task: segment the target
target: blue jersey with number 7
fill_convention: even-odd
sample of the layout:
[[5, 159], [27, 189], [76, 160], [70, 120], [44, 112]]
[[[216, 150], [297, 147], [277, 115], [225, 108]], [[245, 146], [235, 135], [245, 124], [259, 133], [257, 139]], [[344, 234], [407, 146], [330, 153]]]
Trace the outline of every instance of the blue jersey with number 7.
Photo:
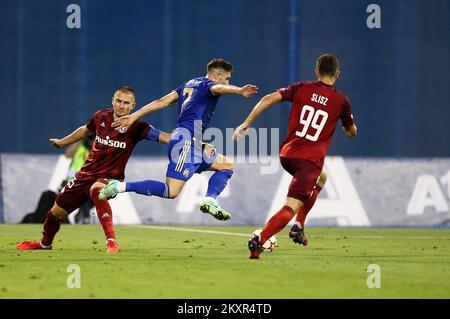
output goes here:
[[201, 132], [203, 134], [208, 127], [213, 115], [219, 96], [214, 95], [209, 89], [218, 83], [203, 77], [199, 77], [190, 80], [176, 89], [179, 97], [178, 100], [178, 111], [179, 117], [177, 127], [181, 127], [187, 129], [194, 137], [194, 126], [197, 126], [196, 133], [197, 134]]

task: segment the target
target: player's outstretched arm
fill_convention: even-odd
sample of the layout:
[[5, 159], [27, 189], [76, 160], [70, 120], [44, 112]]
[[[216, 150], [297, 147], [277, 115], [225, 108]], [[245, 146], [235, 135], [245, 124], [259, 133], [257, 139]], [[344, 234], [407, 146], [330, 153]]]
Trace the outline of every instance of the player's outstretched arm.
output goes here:
[[151, 125], [147, 135], [147, 139], [151, 141], [157, 142], [165, 144], [168, 144], [171, 138], [171, 133], [164, 132], [157, 129], [152, 126]]
[[232, 85], [220, 84], [216, 84], [210, 88], [210, 91], [215, 95], [233, 94], [237, 94], [241, 95], [246, 98], [252, 97], [252, 96], [258, 92], [258, 88], [255, 86], [251, 84], [244, 85], [243, 87], [239, 87]]
[[168, 144], [171, 138], [171, 133], [163, 132], [161, 131], [158, 137], [158, 141], [159, 143]]
[[259, 115], [263, 113], [269, 107], [282, 101], [282, 95], [278, 92], [274, 92], [263, 97], [255, 106], [245, 121], [239, 126], [235, 130], [232, 137], [233, 140], [237, 141], [243, 137], [246, 133], [249, 127], [251, 127], [253, 123]]
[[124, 127], [128, 127], [134, 123], [138, 119], [144, 116], [153, 112], [167, 107], [174, 103], [178, 100], [178, 94], [176, 91], [172, 91], [172, 92], [161, 98], [153, 101], [147, 104], [141, 108], [137, 111], [128, 115], [123, 116], [113, 122], [112, 126], [119, 130]]
[[347, 137], [352, 138], [356, 137], [357, 133], [357, 128], [355, 124], [352, 125], [348, 127], [343, 127], [343, 130]]
[[94, 134], [86, 127], [88, 126], [84, 125], [72, 132], [72, 133], [61, 139], [53, 138], [49, 139], [51, 145], [55, 147], [56, 148], [62, 148], [68, 145], [79, 141], [87, 137], [88, 136]]
[[77, 149], [81, 143], [81, 141], [77, 141], [79, 142], [72, 143], [66, 150], [64, 156], [65, 154], [66, 158], [72, 158], [76, 152]]

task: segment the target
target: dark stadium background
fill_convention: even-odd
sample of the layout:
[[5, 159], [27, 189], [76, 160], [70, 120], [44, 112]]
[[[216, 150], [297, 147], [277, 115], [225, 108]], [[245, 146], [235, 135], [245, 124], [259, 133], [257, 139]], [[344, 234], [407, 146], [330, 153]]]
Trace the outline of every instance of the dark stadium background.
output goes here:
[[[207, 0], [125, 1], [114, 0], [46, 1], [3, 0], [0, 15], [1, 26], [0, 75], [1, 101], [0, 152], [37, 153], [61, 153], [49, 147], [48, 138], [63, 136], [85, 122], [96, 109], [110, 106], [113, 89], [124, 82], [137, 90], [139, 106], [163, 95], [189, 78], [204, 75], [206, 63], [213, 57], [222, 57], [231, 61], [236, 69], [232, 82], [237, 84], [254, 83], [261, 89], [257, 98], [246, 100], [236, 96], [221, 98], [212, 125], [219, 128], [236, 127], [262, 95], [298, 80], [312, 78], [315, 58], [321, 53], [331, 52], [340, 57], [342, 74], [336, 85], [350, 97], [359, 129], [359, 137], [349, 144], [343, 134], [337, 133], [328, 155], [405, 157], [414, 156], [450, 156], [449, 106], [450, 42], [448, 36], [450, 16], [450, 2], [445, 0], [371, 1], [350, 0], [304, 1], [225, 1]], [[257, 127], [279, 127], [284, 138], [289, 105], [285, 104], [274, 107], [257, 121]], [[171, 130], [176, 122], [176, 107], [145, 117], [160, 129]], [[81, 6], [81, 29], [67, 29], [66, 24], [66, 8], [71, 2]], [[381, 29], [368, 29], [366, 8], [371, 2], [381, 6]], [[136, 154], [165, 154], [164, 145], [138, 145]]]

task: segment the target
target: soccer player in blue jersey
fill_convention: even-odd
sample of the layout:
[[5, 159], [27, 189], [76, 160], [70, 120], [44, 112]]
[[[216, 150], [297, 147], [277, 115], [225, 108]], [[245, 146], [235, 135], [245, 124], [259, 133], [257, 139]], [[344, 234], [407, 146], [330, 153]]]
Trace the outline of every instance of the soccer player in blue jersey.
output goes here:
[[154, 195], [164, 198], [176, 198], [188, 180], [196, 173], [200, 173], [207, 170], [215, 171], [209, 181], [206, 196], [200, 205], [201, 211], [209, 214], [219, 220], [227, 220], [232, 217], [228, 212], [220, 207], [216, 200], [217, 196], [222, 192], [233, 173], [234, 165], [232, 159], [216, 153], [214, 149], [205, 148], [201, 137], [208, 127], [214, 112], [219, 96], [226, 94], [240, 94], [247, 99], [257, 93], [258, 88], [250, 84], [240, 87], [228, 84], [234, 69], [230, 63], [222, 59], [212, 59], [207, 66], [207, 76], [195, 78], [188, 81], [162, 98], [153, 101], [130, 115], [122, 117], [112, 124], [119, 130], [124, 130], [138, 119], [147, 114], [167, 107], [177, 102], [179, 116], [177, 126], [172, 133], [168, 148], [169, 163], [167, 169], [165, 183], [159, 181], [151, 180], [132, 182], [120, 182], [116, 180], [110, 181], [101, 191], [99, 195], [100, 199], [110, 198], [121, 192], [134, 192], [149, 196]]

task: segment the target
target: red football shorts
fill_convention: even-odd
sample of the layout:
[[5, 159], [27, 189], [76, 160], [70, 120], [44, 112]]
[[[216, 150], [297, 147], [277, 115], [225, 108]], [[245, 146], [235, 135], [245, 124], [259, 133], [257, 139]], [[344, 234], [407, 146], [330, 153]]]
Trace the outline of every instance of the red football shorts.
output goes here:
[[287, 172], [293, 176], [290, 184], [289, 189], [287, 196], [300, 200], [304, 203], [310, 196], [313, 190], [317, 180], [320, 174], [322, 169], [318, 166], [312, 162], [304, 159], [292, 158], [280, 157], [280, 161], [282, 166]]
[[90, 189], [92, 185], [96, 182], [100, 182], [106, 185], [109, 180], [101, 178], [87, 179], [79, 179], [72, 177], [57, 196], [55, 200], [58, 206], [64, 209], [69, 214], [82, 205], [85, 201], [90, 199]]

